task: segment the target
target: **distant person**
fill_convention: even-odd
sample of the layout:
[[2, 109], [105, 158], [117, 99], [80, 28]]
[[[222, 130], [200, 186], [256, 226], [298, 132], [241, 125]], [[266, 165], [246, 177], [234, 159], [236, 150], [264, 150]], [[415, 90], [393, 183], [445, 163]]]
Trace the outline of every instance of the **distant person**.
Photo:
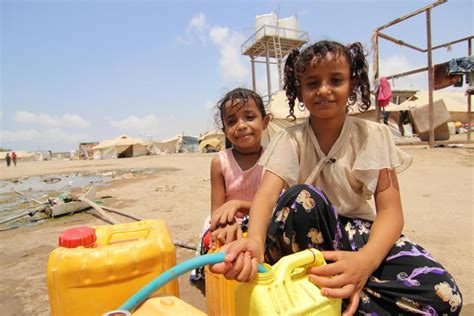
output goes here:
[[7, 153], [5, 157], [6, 163], [8, 168], [9, 166], [10, 168], [11, 160], [10, 153]]
[[410, 123], [409, 112], [407, 111], [399, 111], [400, 114], [399, 119], [398, 126], [402, 137], [405, 136], [405, 130], [404, 125], [408, 124]]
[[11, 159], [13, 163], [14, 166], [16, 167], [17, 160], [17, 156], [15, 152], [13, 151], [11, 154]]
[[[293, 115], [295, 103], [303, 102], [311, 115], [305, 122], [288, 128], [275, 135], [260, 160], [265, 169], [264, 177], [250, 207], [248, 235], [229, 244], [226, 248], [225, 262], [211, 266], [211, 271], [224, 274], [226, 278], [247, 282], [255, 278], [257, 271], [257, 261], [274, 264], [283, 256], [309, 248], [315, 248], [321, 251], [328, 264], [307, 269], [308, 278], [321, 289], [321, 294], [328, 297], [343, 298], [344, 315], [400, 315], [404, 314], [443, 315], [459, 314], [462, 307], [462, 297], [459, 288], [450, 273], [424, 249], [401, 234], [404, 224], [399, 185], [396, 174], [409, 166], [413, 159], [397, 147], [387, 126], [347, 115], [348, 107], [357, 103], [363, 113], [370, 107], [370, 88], [367, 63], [361, 43], [355, 43], [347, 46], [331, 41], [320, 41], [302, 50], [293, 49], [287, 57], [284, 69], [284, 85], [289, 105], [289, 114]], [[368, 201], [374, 199], [375, 210]]]
[[[212, 159], [210, 168], [211, 182], [211, 215], [206, 219], [201, 238], [199, 253], [205, 255], [211, 246], [216, 248], [216, 244], [224, 245], [241, 237], [246, 228], [251, 202], [263, 176], [263, 167], [256, 164], [264, 151], [261, 143], [263, 130], [267, 128], [270, 118], [266, 113], [262, 98], [253, 91], [242, 88], [237, 88], [227, 93], [217, 104], [216, 122], [221, 126], [228, 140], [232, 143], [232, 147], [221, 151]], [[199, 269], [190, 275], [192, 282], [203, 278], [203, 269]]]

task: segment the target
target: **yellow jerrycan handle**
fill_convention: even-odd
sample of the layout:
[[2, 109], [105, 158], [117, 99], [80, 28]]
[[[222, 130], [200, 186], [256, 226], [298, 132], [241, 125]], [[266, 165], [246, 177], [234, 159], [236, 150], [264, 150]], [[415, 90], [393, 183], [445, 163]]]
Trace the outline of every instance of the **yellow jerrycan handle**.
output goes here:
[[146, 239], [149, 235], [151, 231], [151, 227], [149, 226], [145, 226], [147, 227], [141, 227], [130, 229], [131, 228], [116, 229], [111, 231], [108, 235], [106, 239], [106, 243], [107, 245], [111, 244], [112, 237], [118, 235], [124, 235], [125, 237], [126, 238], [116, 240], [112, 242], [125, 242], [140, 239]]
[[310, 248], [291, 255], [286, 256], [281, 258], [279, 263], [277, 263], [275, 271], [274, 279], [276, 283], [280, 283], [292, 284], [289, 282], [294, 274], [292, 273], [298, 268], [304, 268], [303, 273], [306, 273], [306, 269], [310, 267], [318, 266], [326, 264], [323, 256], [321, 252], [314, 248]]

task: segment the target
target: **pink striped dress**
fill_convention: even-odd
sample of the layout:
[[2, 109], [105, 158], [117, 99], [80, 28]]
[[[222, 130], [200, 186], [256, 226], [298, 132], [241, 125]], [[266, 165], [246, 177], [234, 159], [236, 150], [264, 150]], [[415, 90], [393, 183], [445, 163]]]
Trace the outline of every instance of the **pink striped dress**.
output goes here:
[[247, 170], [243, 171], [242, 170], [235, 159], [231, 148], [227, 149], [219, 152], [219, 155], [222, 173], [224, 177], [226, 194], [226, 201], [233, 200], [239, 200], [252, 201], [255, 194], [260, 184], [265, 169], [257, 163], [252, 167]]

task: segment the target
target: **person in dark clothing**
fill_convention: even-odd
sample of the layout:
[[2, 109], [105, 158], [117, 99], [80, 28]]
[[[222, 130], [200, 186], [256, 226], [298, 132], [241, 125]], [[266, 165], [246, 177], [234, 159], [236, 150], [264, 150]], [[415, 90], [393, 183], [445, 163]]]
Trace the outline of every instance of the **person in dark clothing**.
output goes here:
[[7, 165], [7, 167], [9, 167], [11, 163], [11, 160], [10, 153], [7, 153], [5, 157]]
[[404, 125], [410, 123], [409, 115], [408, 111], [404, 110], [406, 111], [400, 111], [399, 110], [400, 114], [398, 125], [401, 136], [405, 136], [404, 133], [405, 135]]

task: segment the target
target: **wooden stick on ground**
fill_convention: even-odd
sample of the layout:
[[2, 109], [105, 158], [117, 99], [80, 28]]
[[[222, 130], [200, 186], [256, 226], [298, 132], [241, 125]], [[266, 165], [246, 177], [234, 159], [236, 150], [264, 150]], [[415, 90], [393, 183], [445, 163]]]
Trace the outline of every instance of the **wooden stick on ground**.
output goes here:
[[103, 219], [112, 224], [117, 224], [118, 222], [108, 214], [97, 204], [89, 199], [82, 196], [83, 197], [79, 197], [79, 200], [85, 202], [95, 209]]
[[115, 213], [129, 218], [133, 219], [137, 221], [140, 221], [144, 219], [137, 216], [129, 214], [115, 208], [113, 208], [109, 206], [101, 205], [101, 208], [107, 211]]
[[29, 200], [33, 201], [38, 204], [41, 205], [45, 204], [45, 202], [42, 202], [31, 197], [30, 197], [23, 193], [17, 190], [14, 190], [14, 192], [18, 194], [23, 196]]

